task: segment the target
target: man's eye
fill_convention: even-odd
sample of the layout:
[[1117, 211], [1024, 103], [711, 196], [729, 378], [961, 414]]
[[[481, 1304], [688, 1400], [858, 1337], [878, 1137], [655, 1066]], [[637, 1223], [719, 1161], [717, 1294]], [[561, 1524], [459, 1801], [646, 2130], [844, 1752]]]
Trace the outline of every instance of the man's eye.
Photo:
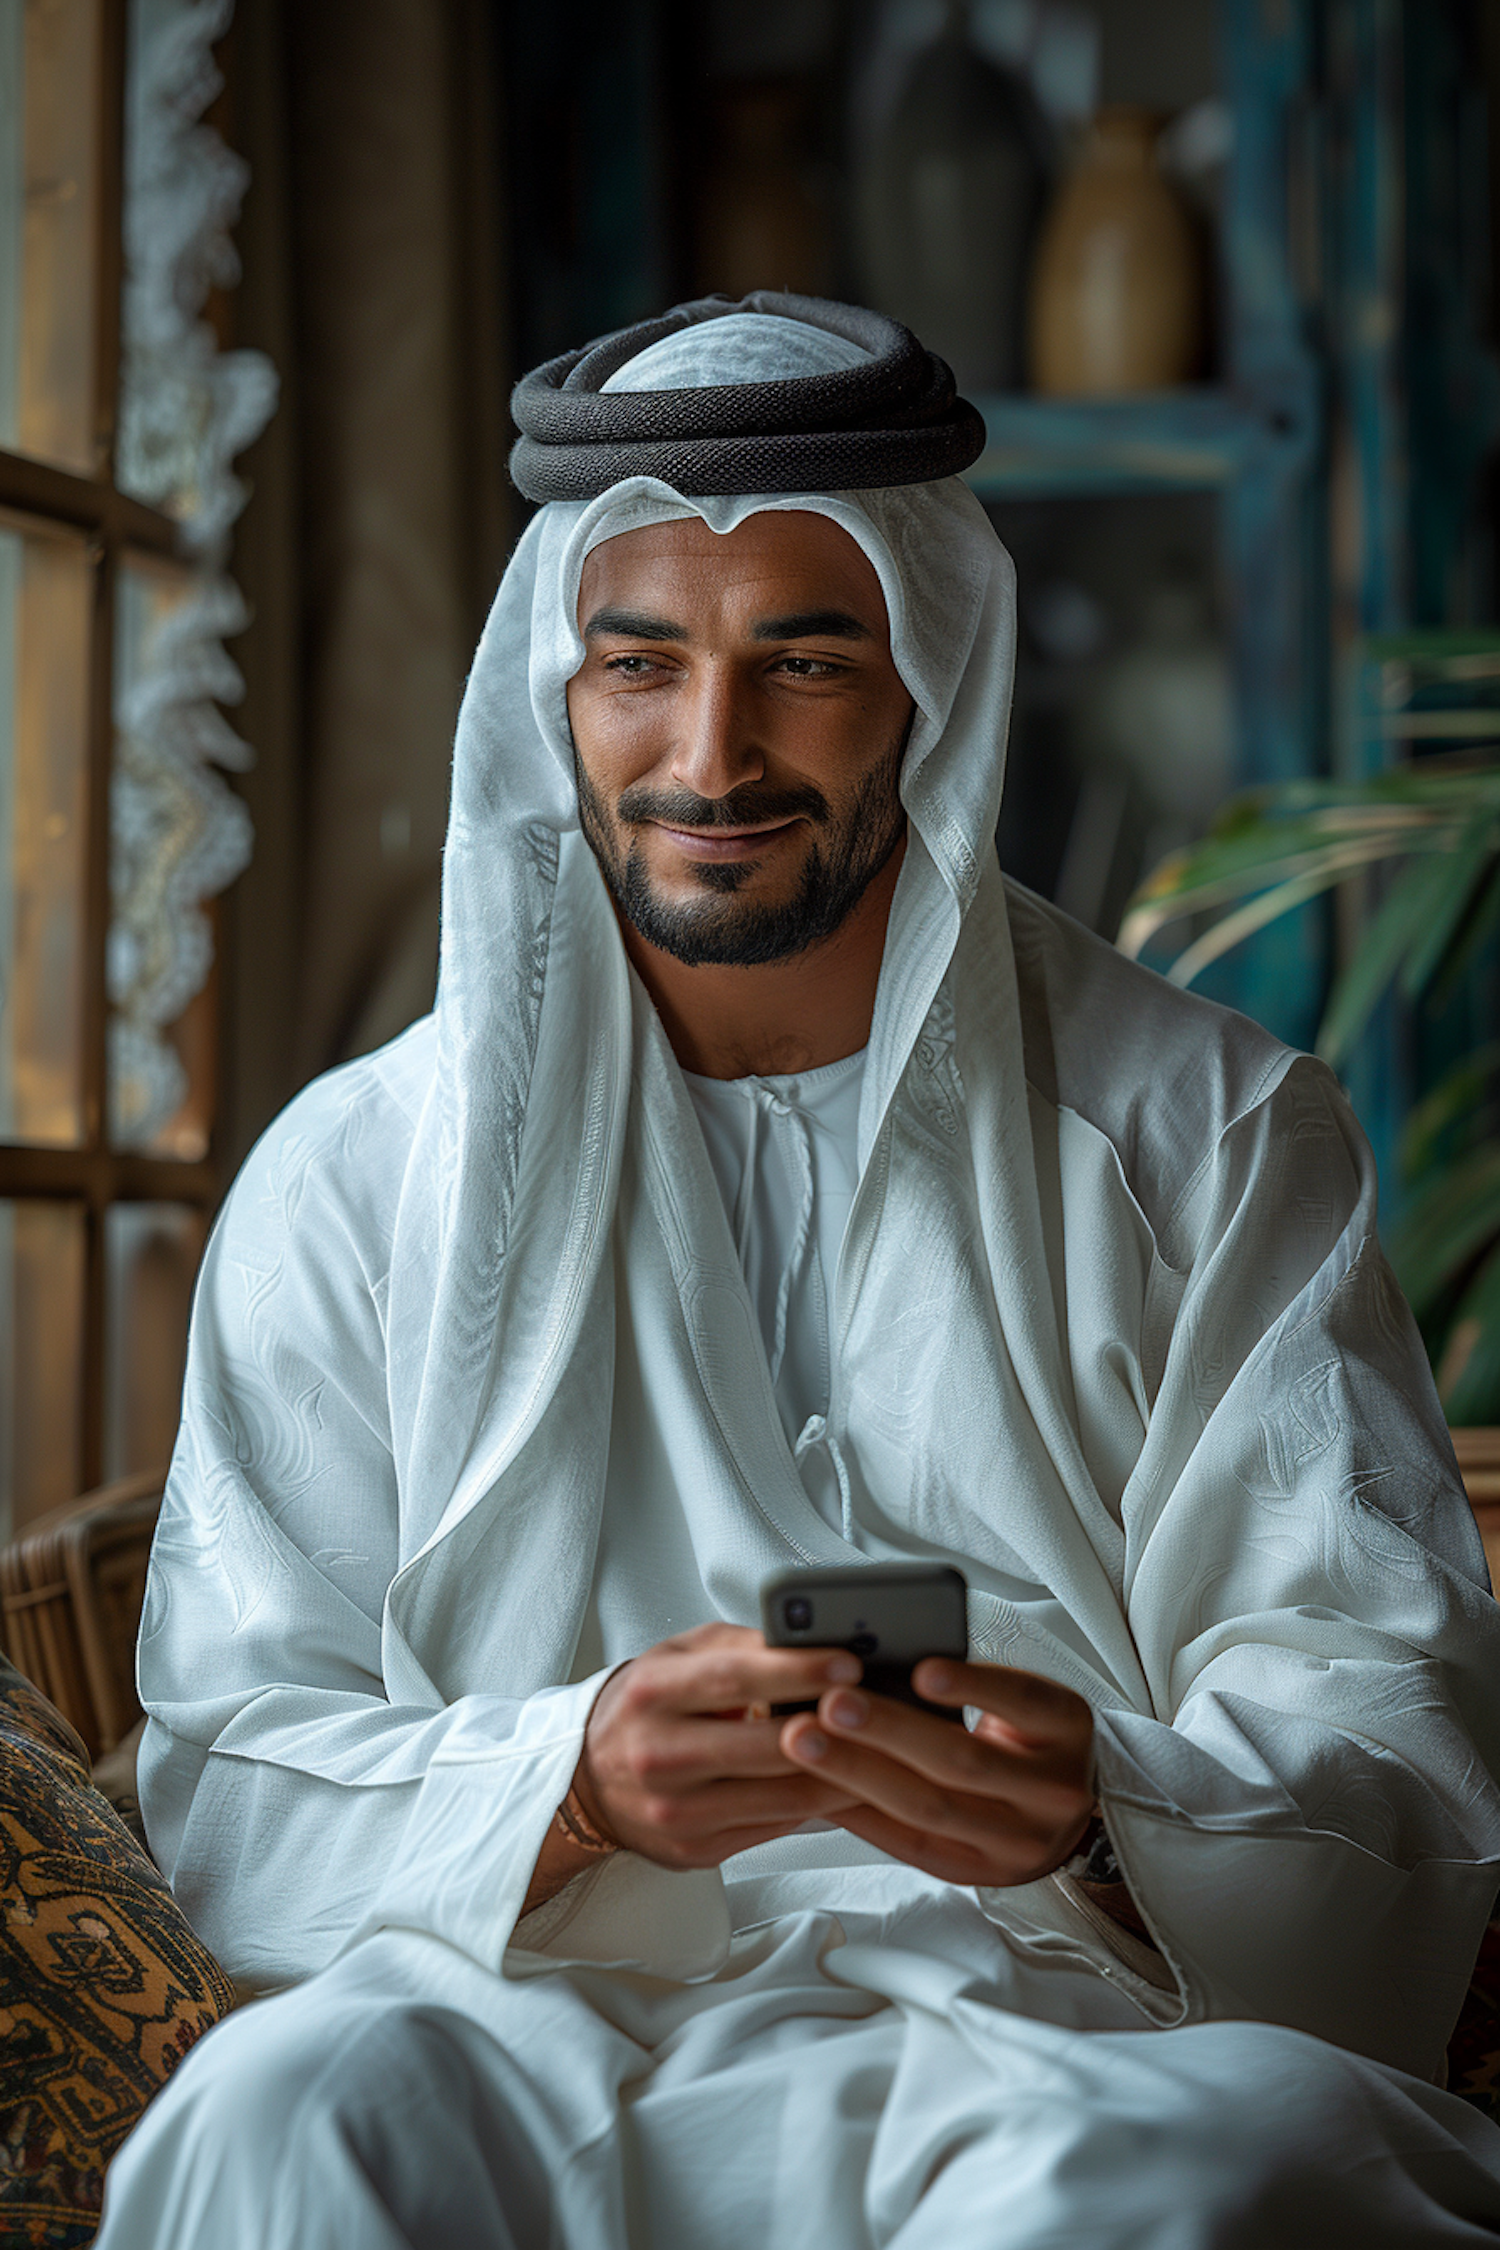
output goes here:
[[781, 668], [795, 677], [813, 678], [836, 674], [841, 668], [835, 663], [810, 657], [789, 655], [780, 660]]
[[655, 660], [648, 656], [637, 654], [623, 654], [606, 660], [606, 669], [612, 673], [629, 678], [644, 676], [656, 668]]

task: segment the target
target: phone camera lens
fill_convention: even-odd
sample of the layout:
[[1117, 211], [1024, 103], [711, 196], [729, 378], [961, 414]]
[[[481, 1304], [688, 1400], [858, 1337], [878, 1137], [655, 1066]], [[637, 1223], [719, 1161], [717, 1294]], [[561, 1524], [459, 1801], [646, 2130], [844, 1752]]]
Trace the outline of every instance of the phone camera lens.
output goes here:
[[813, 1604], [806, 1596], [792, 1596], [787, 1599], [784, 1610], [785, 1623], [790, 1630], [799, 1632], [809, 1630], [813, 1621]]

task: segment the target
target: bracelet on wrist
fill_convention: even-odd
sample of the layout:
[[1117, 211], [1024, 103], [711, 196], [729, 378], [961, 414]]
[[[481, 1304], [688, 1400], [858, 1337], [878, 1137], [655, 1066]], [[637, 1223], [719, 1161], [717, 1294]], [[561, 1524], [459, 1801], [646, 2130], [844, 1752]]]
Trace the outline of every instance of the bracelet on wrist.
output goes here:
[[553, 1824], [579, 1848], [594, 1856], [609, 1856], [620, 1849], [617, 1841], [603, 1834], [589, 1819], [583, 1809], [572, 1786], [556, 1810]]

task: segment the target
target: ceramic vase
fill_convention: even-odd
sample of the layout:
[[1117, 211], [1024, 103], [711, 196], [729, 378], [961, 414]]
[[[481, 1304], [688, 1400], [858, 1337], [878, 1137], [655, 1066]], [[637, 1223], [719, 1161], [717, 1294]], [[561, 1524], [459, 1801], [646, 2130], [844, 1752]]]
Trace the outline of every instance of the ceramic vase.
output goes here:
[[1043, 226], [1032, 280], [1029, 332], [1030, 375], [1036, 390], [1054, 396], [1104, 395], [1172, 387], [1199, 374], [1203, 353], [1204, 283], [1201, 249], [1194, 218], [1156, 163], [1157, 117], [1143, 109], [1121, 106], [1102, 109], [1093, 122], [1079, 162], [1061, 190]]
[[1169, 565], [1144, 591], [1137, 638], [1107, 662], [1074, 716], [1074, 743], [1084, 766], [1128, 773], [1152, 822], [1175, 841], [1203, 831], [1232, 786], [1233, 690], [1223, 637], [1215, 628], [1210, 597], [1190, 565]]
[[861, 286], [868, 302], [908, 324], [928, 347], [949, 362], [963, 391], [1011, 388], [1019, 383], [1023, 353], [1026, 278], [1046, 188], [1047, 130], [1025, 82], [991, 63], [972, 43], [966, 7], [950, 5], [941, 34], [913, 61], [893, 105], [863, 152], [856, 169], [855, 226]]

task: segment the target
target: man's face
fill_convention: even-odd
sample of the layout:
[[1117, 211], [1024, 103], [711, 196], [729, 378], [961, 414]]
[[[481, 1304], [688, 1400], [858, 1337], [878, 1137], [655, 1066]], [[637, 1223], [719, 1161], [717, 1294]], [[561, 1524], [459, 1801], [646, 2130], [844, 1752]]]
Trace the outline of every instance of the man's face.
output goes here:
[[786, 959], [829, 937], [846, 918], [905, 834], [897, 781], [913, 705], [891, 659], [888, 617], [876, 572], [853, 539], [829, 519], [810, 512], [762, 512], [720, 535], [696, 517], [621, 534], [590, 552], [579, 584], [578, 621], [588, 653], [567, 689], [582, 825], [623, 915], [648, 942], [687, 964], [757, 965]]

